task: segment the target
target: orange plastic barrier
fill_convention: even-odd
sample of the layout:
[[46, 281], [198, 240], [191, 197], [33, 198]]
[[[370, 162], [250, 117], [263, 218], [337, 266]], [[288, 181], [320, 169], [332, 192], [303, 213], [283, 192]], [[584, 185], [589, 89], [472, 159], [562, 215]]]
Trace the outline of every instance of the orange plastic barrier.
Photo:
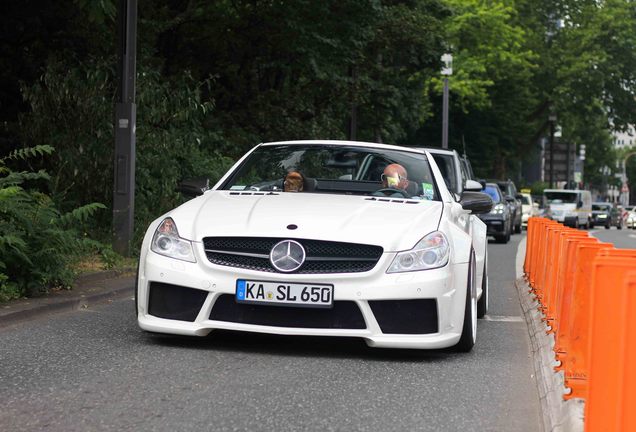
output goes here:
[[576, 263], [578, 259], [579, 245], [592, 245], [601, 243], [597, 239], [590, 237], [573, 237], [566, 240], [565, 253], [566, 257], [564, 265], [561, 270], [561, 277], [558, 282], [559, 289], [556, 301], [557, 305], [557, 313], [553, 325], [554, 329], [555, 341], [554, 352], [555, 350], [557, 360], [561, 361], [561, 365], [556, 367], [555, 370], [562, 370], [565, 357], [569, 344], [570, 327], [573, 313], [573, 304], [575, 281], [575, 276]]
[[563, 398], [568, 399], [577, 397], [586, 399], [585, 431], [636, 431], [636, 249], [615, 249], [612, 244], [600, 242], [583, 231], [567, 228], [560, 224], [544, 218], [531, 218], [528, 222], [527, 246], [524, 264], [525, 276], [545, 315], [544, 319], [555, 339], [555, 358], [561, 362], [554, 370], [564, 370], [566, 387], [572, 391]]
[[600, 431], [607, 432], [636, 430], [636, 299], [636, 257], [608, 254], [596, 258], [593, 263], [595, 275], [591, 306], [591, 331], [589, 344], [590, 362], [589, 393], [586, 401], [585, 416], [585, 430], [589, 432]]
[[574, 279], [573, 298], [568, 330], [569, 336], [562, 353], [556, 357], [563, 363], [565, 374], [565, 386], [571, 389], [571, 393], [563, 396], [567, 399], [586, 396], [589, 369], [588, 361], [590, 297], [595, 269], [590, 265], [600, 250], [613, 248], [612, 244], [599, 242], [590, 244], [582, 244], [577, 246], [577, 254], [574, 271]]
[[567, 241], [571, 239], [590, 239], [588, 233], [580, 230], [568, 228], [559, 232], [555, 237], [553, 242], [554, 256], [549, 266], [547, 283], [545, 290], [545, 300], [544, 298], [546, 320], [551, 327], [549, 332], [555, 332], [559, 324], [556, 319], [559, 294], [563, 289], [564, 270], [567, 265], [567, 258], [566, 249]]

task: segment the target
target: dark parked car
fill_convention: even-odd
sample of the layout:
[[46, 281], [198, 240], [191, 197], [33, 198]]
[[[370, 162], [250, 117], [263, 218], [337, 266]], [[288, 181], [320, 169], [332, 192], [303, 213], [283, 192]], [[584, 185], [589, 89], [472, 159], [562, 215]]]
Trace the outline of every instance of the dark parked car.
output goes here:
[[522, 197], [518, 194], [516, 186], [512, 180], [508, 179], [509, 180], [488, 180], [488, 182], [495, 183], [498, 185], [504, 196], [505, 201], [510, 208], [513, 229], [515, 233], [521, 233], [522, 229], [522, 204], [520, 198]]
[[596, 202], [592, 204], [592, 215], [591, 226], [599, 225], [605, 226], [606, 229], [610, 229], [611, 226], [615, 226], [619, 229], [622, 229], [624, 222], [622, 215], [622, 210], [619, 210], [614, 204], [605, 202]]
[[494, 205], [492, 209], [489, 213], [479, 214], [479, 218], [487, 225], [487, 235], [494, 236], [497, 242], [502, 243], [507, 243], [510, 239], [511, 233], [513, 228], [510, 208], [505, 199], [504, 195], [499, 187], [496, 183], [486, 183], [483, 192], [488, 194], [492, 198]]

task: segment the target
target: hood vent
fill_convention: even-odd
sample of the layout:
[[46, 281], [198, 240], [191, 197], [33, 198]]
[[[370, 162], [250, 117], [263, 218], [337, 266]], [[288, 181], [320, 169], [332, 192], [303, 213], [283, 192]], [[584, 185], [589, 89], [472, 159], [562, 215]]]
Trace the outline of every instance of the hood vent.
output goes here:
[[261, 196], [266, 195], [279, 195], [279, 193], [269, 192], [229, 192], [229, 195], [234, 195], [232, 196], [239, 195], [250, 195], [248, 196], [255, 195]]
[[365, 200], [383, 202], [399, 203], [410, 204], [418, 204], [422, 201], [418, 200], [398, 199], [383, 198], [369, 197], [370, 198], [365, 198]]

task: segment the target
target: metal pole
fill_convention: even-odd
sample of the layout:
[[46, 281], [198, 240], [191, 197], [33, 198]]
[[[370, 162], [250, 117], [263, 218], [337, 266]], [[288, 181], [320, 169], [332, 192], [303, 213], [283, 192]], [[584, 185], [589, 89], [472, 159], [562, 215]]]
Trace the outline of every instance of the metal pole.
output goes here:
[[550, 188], [554, 188], [554, 131], [555, 133], [554, 121], [550, 120], [550, 161], [549, 178]]
[[448, 120], [449, 100], [448, 77], [444, 77], [443, 98], [443, 119], [442, 142], [442, 149], [448, 149]]
[[350, 109], [349, 128], [349, 140], [355, 141], [357, 136], [357, 116], [356, 93], [357, 77], [356, 70], [355, 66], [350, 66], [349, 72], [352, 82], [351, 105]]
[[570, 190], [570, 150], [571, 146], [569, 141], [567, 142], [566, 157], [566, 184], [565, 188]]
[[129, 256], [134, 226], [135, 165], [136, 121], [135, 89], [136, 63], [137, 0], [120, 0], [118, 12], [118, 75], [119, 85], [115, 110], [115, 145], [114, 168], [113, 209], [113, 250], [125, 256]]

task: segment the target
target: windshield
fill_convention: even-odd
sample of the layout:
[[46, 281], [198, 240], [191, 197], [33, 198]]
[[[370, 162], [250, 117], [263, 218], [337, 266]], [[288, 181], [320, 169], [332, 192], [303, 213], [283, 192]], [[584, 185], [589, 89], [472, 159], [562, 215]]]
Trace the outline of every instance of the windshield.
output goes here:
[[[297, 192], [384, 196], [433, 200], [440, 200], [426, 155], [412, 152], [364, 147], [320, 144], [281, 144], [262, 146], [253, 151], [243, 163], [236, 169], [219, 189], [237, 191], [288, 191], [289, 180], [292, 175], [300, 186], [293, 190]], [[399, 174], [392, 176], [388, 172], [391, 167], [396, 168], [397, 163]]]
[[501, 197], [499, 191], [496, 186], [490, 185], [486, 185], [486, 186], [483, 192], [489, 195], [492, 199], [495, 204], [500, 202], [501, 201]]
[[523, 194], [521, 200], [523, 205], [531, 205], [532, 203], [530, 197]]
[[578, 193], [574, 192], [543, 192], [547, 200], [548, 204], [574, 203], [578, 203]]
[[609, 205], [601, 204], [593, 204], [592, 206], [592, 210], [595, 211], [606, 211], [610, 210], [610, 206]]

